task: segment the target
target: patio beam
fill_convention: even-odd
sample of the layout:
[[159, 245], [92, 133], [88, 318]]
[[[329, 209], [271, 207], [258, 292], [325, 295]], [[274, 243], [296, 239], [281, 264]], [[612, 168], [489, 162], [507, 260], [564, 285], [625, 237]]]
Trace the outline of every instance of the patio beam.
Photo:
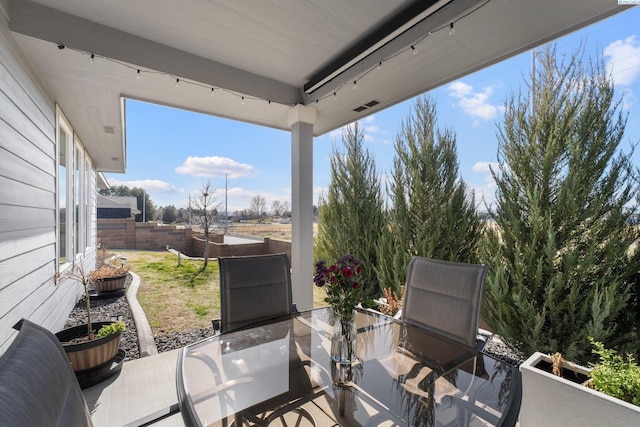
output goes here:
[[96, 55], [121, 61], [141, 67], [162, 72], [217, 88], [222, 88], [242, 94], [288, 105], [301, 103], [301, 89], [282, 82], [240, 69], [128, 33], [28, 0], [10, 0], [10, 29], [15, 32]]

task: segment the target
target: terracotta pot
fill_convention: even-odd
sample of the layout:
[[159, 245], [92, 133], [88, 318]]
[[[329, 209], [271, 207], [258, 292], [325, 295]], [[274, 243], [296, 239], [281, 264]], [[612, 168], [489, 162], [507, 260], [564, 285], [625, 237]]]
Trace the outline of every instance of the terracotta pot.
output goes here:
[[[100, 370], [107, 366], [109, 366], [117, 355], [121, 340], [121, 332], [97, 339], [75, 343], [67, 342], [79, 338], [86, 337], [87, 333], [87, 324], [62, 330], [55, 334], [61, 343], [70, 361], [73, 368], [77, 375], [83, 373], [94, 370]], [[113, 324], [112, 320], [107, 322], [91, 322], [95, 333], [103, 326]]]
[[123, 275], [109, 278], [100, 279], [92, 282], [95, 291], [101, 294], [119, 291], [124, 289], [126, 284], [127, 272]]

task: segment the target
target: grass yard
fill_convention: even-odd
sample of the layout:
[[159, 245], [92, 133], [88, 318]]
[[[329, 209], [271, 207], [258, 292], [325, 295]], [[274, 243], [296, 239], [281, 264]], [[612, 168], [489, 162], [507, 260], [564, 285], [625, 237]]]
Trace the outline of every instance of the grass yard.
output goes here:
[[169, 252], [131, 251], [117, 251], [127, 258], [127, 264], [131, 265], [131, 270], [141, 277], [141, 283], [137, 297], [146, 314], [154, 334], [160, 334], [210, 326], [212, 319], [220, 316], [219, 276], [217, 260], [210, 260], [206, 271], [202, 272], [203, 261], [190, 260], [182, 259], [179, 267], [177, 257]]
[[[127, 263], [142, 280], [137, 297], [148, 319], [154, 334], [163, 334], [192, 329], [210, 327], [212, 319], [220, 317], [219, 273], [217, 259], [210, 259], [206, 272], [201, 272], [203, 261], [182, 259], [179, 267], [177, 257], [169, 252], [135, 251], [118, 250], [119, 254], [127, 258]], [[314, 307], [326, 306], [324, 291], [314, 286]]]

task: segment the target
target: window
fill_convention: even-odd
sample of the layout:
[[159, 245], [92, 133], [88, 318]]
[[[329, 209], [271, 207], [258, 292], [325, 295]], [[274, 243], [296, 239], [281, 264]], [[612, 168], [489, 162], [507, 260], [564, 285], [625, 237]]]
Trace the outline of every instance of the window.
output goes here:
[[84, 251], [84, 224], [85, 222], [83, 217], [84, 211], [84, 206], [82, 202], [84, 194], [82, 190], [84, 186], [82, 179], [83, 178], [84, 162], [83, 153], [80, 145], [76, 142], [75, 147], [74, 170], [74, 233], [75, 237], [74, 248], [74, 255], [77, 255]]
[[86, 224], [85, 233], [85, 245], [89, 245], [91, 241], [91, 233], [93, 205], [93, 198], [91, 197], [92, 191], [91, 183], [92, 169], [91, 163], [88, 156], [85, 156], [85, 173], [84, 186], [85, 226]]
[[58, 175], [57, 179], [58, 227], [58, 260], [60, 265], [70, 261], [75, 257], [83, 253], [90, 241], [92, 208], [91, 199], [91, 163], [80, 141], [76, 138], [70, 125], [60, 111], [58, 117]]
[[68, 250], [71, 246], [69, 242], [69, 238], [67, 216], [68, 208], [67, 203], [68, 175], [69, 165], [73, 163], [69, 155], [72, 138], [72, 133], [70, 128], [66, 122], [59, 115], [58, 120], [58, 178], [58, 217], [59, 221], [58, 228], [58, 253], [59, 263], [62, 264], [67, 261], [68, 254]]

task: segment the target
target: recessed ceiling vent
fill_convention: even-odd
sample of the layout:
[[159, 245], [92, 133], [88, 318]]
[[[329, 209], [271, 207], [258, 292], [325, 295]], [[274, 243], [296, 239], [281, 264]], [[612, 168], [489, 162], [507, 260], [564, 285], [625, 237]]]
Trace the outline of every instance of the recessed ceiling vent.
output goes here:
[[371, 101], [353, 109], [354, 112], [361, 112], [373, 107], [381, 103], [382, 102], [375, 100], [373, 100]]
[[115, 134], [115, 128], [112, 126], [104, 126], [104, 132], [107, 134]]

